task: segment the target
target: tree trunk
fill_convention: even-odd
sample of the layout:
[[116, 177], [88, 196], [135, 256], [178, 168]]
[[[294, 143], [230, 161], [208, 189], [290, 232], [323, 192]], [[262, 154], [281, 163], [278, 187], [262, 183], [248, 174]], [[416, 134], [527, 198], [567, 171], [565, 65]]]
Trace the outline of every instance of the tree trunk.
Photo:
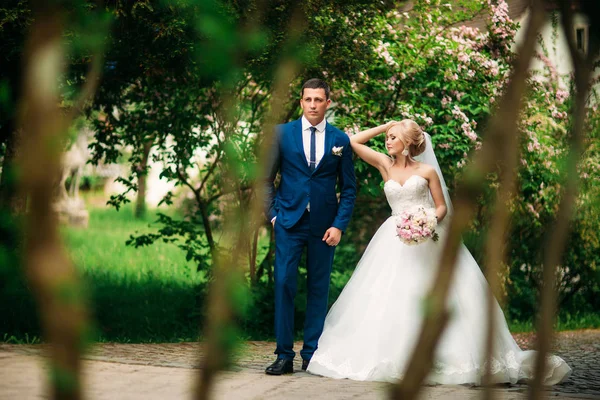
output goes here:
[[265, 257], [259, 266], [258, 266], [256, 278], [258, 282], [262, 277], [266, 270], [267, 274], [268, 282], [270, 285], [272, 282], [273, 276], [272, 272], [273, 268], [272, 267], [274, 259], [275, 246], [274, 241], [274, 231], [270, 225], [267, 229], [269, 236], [269, 248]]
[[257, 267], [256, 263], [257, 259], [258, 241], [259, 236], [260, 226], [259, 226], [254, 229], [251, 241], [251, 245], [249, 251], [249, 263], [250, 281], [252, 286], [255, 285], [257, 279], [256, 268]]
[[144, 143], [142, 158], [140, 165], [138, 167], [137, 178], [138, 176], [138, 189], [137, 198], [134, 215], [138, 219], [145, 217], [147, 209], [146, 202], [147, 183], [148, 169], [148, 162], [150, 151], [152, 147], [153, 141], [149, 140]]
[[[207, 239], [211, 255], [211, 259], [214, 264], [217, 256], [216, 245], [212, 232], [212, 228], [211, 227], [206, 203], [199, 201], [198, 204], [201, 214], [203, 225]], [[197, 270], [200, 271], [200, 266], [198, 266]]]

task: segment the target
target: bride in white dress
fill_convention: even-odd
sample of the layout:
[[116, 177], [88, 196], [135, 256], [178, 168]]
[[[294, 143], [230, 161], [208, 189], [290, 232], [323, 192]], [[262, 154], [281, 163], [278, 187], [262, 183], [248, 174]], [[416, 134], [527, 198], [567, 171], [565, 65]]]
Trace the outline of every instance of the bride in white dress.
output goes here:
[[[428, 136], [413, 120], [394, 122], [364, 131], [352, 137], [351, 144], [358, 156], [379, 170], [385, 183], [384, 190], [393, 215], [385, 221], [372, 238], [348, 283], [327, 315], [323, 332], [307, 370], [311, 373], [334, 378], [394, 382], [402, 378], [421, 329], [423, 300], [433, 281], [447, 230], [447, 214], [452, 211], [446, 186]], [[489, 287], [478, 265], [465, 246], [460, 244], [455, 277], [449, 293], [448, 304], [451, 311], [451, 319], [437, 347], [434, 366], [427, 380], [428, 384], [480, 384], [485, 371], [484, 349], [486, 330], [486, 298]], [[502, 311], [496, 302], [495, 307], [496, 328], [492, 366], [492, 380], [497, 383], [507, 382], [513, 383], [533, 378], [535, 351], [521, 351], [509, 331]], [[397, 237], [395, 215], [414, 205], [424, 205], [435, 209], [439, 224], [435, 231], [439, 234], [439, 242], [429, 241], [416, 245], [406, 245]], [[548, 370], [545, 379], [547, 385], [559, 384], [571, 374], [571, 368], [558, 356], [549, 356]], [[389, 157], [364, 145], [370, 139], [385, 132]], [[424, 162], [414, 160], [420, 154]]]

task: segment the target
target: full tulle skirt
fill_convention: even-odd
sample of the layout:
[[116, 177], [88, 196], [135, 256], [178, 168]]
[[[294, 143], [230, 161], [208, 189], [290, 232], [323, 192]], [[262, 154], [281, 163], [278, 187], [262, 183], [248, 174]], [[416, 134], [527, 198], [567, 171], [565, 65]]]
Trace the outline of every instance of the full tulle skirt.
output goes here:
[[[430, 241], [417, 245], [405, 245], [395, 234], [395, 217], [390, 217], [374, 235], [350, 280], [327, 315], [323, 333], [308, 368], [308, 372], [333, 378], [394, 382], [402, 378], [421, 330], [425, 295], [432, 285], [443, 245], [444, 228], [439, 226], [440, 241]], [[448, 304], [451, 314], [450, 320], [436, 349], [433, 369], [427, 379], [428, 384], [480, 384], [486, 369], [484, 355], [487, 319], [486, 303], [489, 287], [478, 265], [462, 243], [459, 250], [455, 275], [448, 297]], [[530, 380], [534, 375], [535, 351], [522, 351], [511, 336], [501, 309], [495, 301], [494, 308], [495, 323], [494, 350], [491, 368], [493, 381], [497, 383]], [[571, 369], [559, 356], [549, 356], [545, 385], [559, 384], [570, 375]]]

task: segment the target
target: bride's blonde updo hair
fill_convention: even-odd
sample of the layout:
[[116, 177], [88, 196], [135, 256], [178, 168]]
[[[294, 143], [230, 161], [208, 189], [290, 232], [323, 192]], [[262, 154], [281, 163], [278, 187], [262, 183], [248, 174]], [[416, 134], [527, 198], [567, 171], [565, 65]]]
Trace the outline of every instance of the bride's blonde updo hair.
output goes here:
[[410, 157], [414, 157], [423, 153], [426, 148], [426, 139], [423, 131], [417, 123], [410, 119], [405, 119], [399, 122], [395, 122], [391, 124], [386, 131], [386, 137], [392, 129], [396, 130], [400, 136], [406, 148], [408, 148], [409, 154]]

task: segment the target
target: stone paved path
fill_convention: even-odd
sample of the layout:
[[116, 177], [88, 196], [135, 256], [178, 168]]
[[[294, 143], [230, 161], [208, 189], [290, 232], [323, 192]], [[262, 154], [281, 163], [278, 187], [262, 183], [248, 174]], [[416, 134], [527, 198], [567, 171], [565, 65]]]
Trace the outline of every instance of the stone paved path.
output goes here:
[[[199, 343], [140, 344], [106, 344], [97, 344], [85, 357], [84, 367], [87, 397], [94, 399], [138, 399], [189, 398], [193, 389], [193, 385], [203, 346]], [[231, 371], [219, 374], [215, 399], [321, 398], [341, 399], [352, 398], [367, 398], [380, 399], [386, 397], [387, 384], [322, 378], [302, 372], [283, 377], [271, 377], [264, 374], [264, 367], [272, 361], [274, 344], [269, 342], [245, 342]], [[564, 383], [554, 387], [547, 393], [553, 397], [564, 399], [600, 399], [600, 329], [572, 332], [562, 332], [557, 335], [554, 352], [564, 358], [574, 370], [573, 375]], [[45, 378], [43, 357], [44, 345], [16, 345], [0, 344], [0, 399], [31, 399], [44, 398]], [[481, 389], [461, 386], [437, 386], [426, 388], [423, 398], [432, 399], [475, 399], [481, 396]], [[525, 399], [527, 390], [525, 384], [497, 388], [498, 399]], [[535, 338], [530, 334], [518, 334], [514, 336], [523, 349], [531, 348]], [[300, 371], [300, 365], [297, 361], [296, 370]]]

